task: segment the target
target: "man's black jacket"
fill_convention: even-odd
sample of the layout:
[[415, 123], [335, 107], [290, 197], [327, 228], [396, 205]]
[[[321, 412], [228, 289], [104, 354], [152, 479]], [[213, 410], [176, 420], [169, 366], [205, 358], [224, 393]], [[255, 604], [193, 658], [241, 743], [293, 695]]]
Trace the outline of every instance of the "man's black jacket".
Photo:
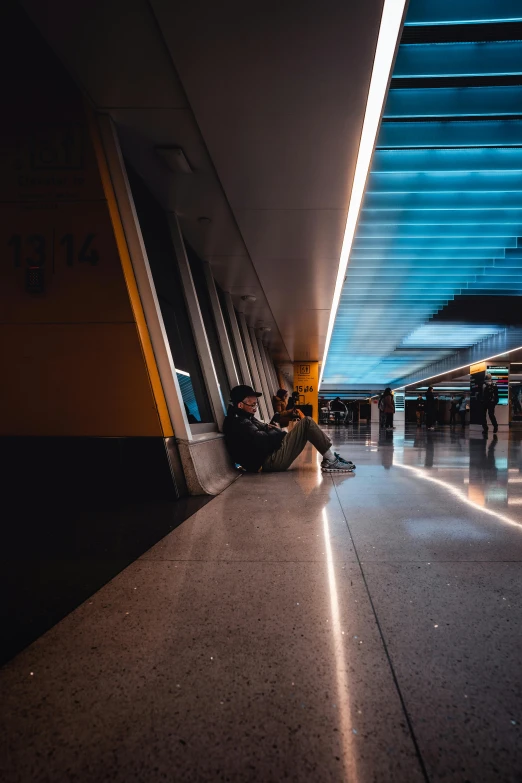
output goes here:
[[231, 405], [225, 418], [223, 429], [227, 449], [234, 462], [240, 465], [249, 472], [257, 472], [266, 458], [279, 448], [284, 438], [286, 433], [277, 428], [272, 427], [259, 421], [252, 415], [243, 410]]
[[485, 384], [483, 388], [483, 403], [487, 406], [497, 405], [499, 400], [499, 396], [498, 387], [496, 383], [492, 383], [488, 384]]
[[425, 409], [431, 412], [435, 411], [435, 397], [433, 392], [428, 391], [426, 392], [425, 405]]

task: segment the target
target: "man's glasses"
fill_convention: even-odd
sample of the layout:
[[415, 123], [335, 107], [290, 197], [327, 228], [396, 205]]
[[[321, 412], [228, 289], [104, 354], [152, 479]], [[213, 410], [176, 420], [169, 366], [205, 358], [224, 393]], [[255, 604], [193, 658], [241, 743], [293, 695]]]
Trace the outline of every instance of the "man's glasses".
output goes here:
[[252, 408], [257, 407], [258, 403], [256, 402], [252, 404], [249, 404], [243, 401], [242, 400], [242, 404], [247, 407], [251, 407]]

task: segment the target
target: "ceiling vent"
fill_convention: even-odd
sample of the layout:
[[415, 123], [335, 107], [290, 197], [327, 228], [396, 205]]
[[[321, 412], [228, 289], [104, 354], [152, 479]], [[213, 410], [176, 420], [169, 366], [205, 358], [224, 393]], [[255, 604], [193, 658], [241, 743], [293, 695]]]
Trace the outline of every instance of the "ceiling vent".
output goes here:
[[188, 174], [192, 174], [193, 170], [181, 147], [171, 146], [156, 146], [155, 151], [171, 171], [175, 173]]

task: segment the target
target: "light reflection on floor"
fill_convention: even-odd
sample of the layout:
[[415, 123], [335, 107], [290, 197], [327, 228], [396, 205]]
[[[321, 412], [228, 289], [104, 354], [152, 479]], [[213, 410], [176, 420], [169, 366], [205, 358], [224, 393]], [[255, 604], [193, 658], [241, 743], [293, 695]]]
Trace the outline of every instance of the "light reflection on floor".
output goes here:
[[332, 427], [328, 430], [334, 435], [336, 443], [363, 443], [367, 451], [379, 454], [383, 468], [399, 467], [418, 470], [418, 477], [434, 478], [442, 485], [458, 489], [462, 499], [466, 498], [475, 505], [500, 512], [509, 510], [516, 514], [516, 507], [522, 507], [522, 431], [512, 431], [484, 437], [479, 433], [462, 432], [460, 428], [452, 430], [444, 426], [432, 433], [408, 424], [404, 430], [398, 427], [394, 432], [386, 432], [375, 426], [364, 428]]

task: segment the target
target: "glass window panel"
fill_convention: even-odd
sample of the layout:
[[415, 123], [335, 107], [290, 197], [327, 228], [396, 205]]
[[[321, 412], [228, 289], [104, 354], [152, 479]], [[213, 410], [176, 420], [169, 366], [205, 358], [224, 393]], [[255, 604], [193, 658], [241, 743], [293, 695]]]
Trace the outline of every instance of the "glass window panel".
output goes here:
[[127, 162], [126, 167], [141, 230], [176, 371], [187, 415], [191, 423], [212, 422], [213, 416], [200, 366], [194, 338], [183, 293], [181, 280], [172, 242], [167, 216], [162, 208], [152, 195], [142, 180]]
[[228, 311], [225, 299], [224, 293], [218, 285], [216, 284], [218, 294], [221, 308], [232, 354], [237, 374], [241, 381], [241, 370], [239, 360]]
[[211, 303], [202, 262], [190, 246], [185, 242], [186, 249], [202, 317], [220, 389], [224, 410], [226, 410], [230, 394], [230, 388], [226, 371]]

